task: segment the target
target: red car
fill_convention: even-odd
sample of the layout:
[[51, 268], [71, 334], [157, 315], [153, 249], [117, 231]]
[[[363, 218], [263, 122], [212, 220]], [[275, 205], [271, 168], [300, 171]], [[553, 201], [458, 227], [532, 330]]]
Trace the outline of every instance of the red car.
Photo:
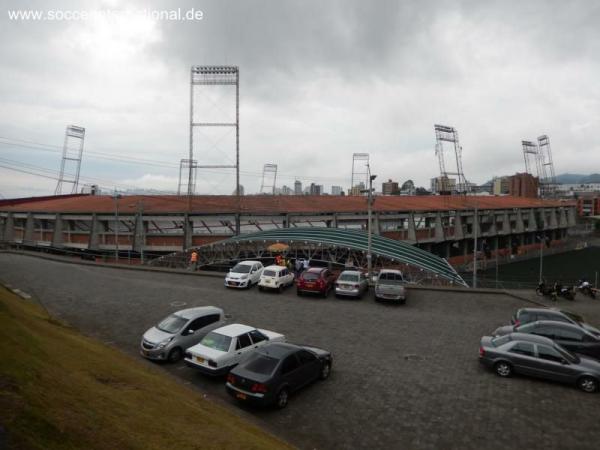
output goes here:
[[300, 296], [305, 292], [317, 293], [326, 297], [333, 288], [335, 283], [336, 277], [331, 271], [325, 268], [309, 268], [300, 275], [297, 280], [297, 295]]

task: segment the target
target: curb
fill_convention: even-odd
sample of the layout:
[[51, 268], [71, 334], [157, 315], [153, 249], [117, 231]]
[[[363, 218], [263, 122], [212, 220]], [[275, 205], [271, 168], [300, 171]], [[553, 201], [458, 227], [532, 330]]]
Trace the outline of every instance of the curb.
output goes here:
[[145, 266], [117, 265], [119, 264], [100, 263], [77, 259], [70, 259], [60, 256], [46, 254], [34, 252], [11, 250], [0, 250], [0, 254], [13, 254], [49, 260], [69, 264], [85, 265], [87, 266], [117, 269], [133, 270], [160, 273], [194, 276], [201, 276], [217, 278], [223, 278], [226, 274], [218, 272], [198, 271], [192, 272], [184, 270], [161, 268]]

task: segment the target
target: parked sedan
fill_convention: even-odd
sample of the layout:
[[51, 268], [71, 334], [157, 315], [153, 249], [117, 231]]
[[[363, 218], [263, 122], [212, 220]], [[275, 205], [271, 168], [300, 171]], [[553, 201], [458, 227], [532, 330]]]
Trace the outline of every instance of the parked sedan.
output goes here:
[[340, 274], [335, 283], [335, 292], [336, 296], [344, 296], [361, 298], [364, 293], [368, 290], [368, 279], [363, 272], [352, 270], [346, 270]]
[[199, 343], [208, 332], [223, 325], [225, 318], [223, 310], [212, 306], [206, 306], [187, 309], [175, 312], [164, 319], [157, 325], [151, 328], [144, 333], [140, 346], [140, 354], [148, 359], [159, 360], [167, 360], [171, 362], [175, 362], [182, 358], [185, 349]]
[[501, 327], [494, 331], [494, 336], [501, 336], [515, 332], [533, 334], [546, 337], [553, 340], [558, 344], [570, 351], [586, 355], [596, 359], [600, 359], [600, 334], [595, 334], [578, 325], [569, 323], [550, 321], [537, 321], [518, 326], [510, 325]]
[[406, 302], [406, 295], [405, 282], [401, 271], [389, 269], [382, 269], [379, 273], [375, 286], [375, 301], [386, 300], [394, 301], [403, 304]]
[[297, 295], [299, 296], [305, 293], [316, 293], [326, 297], [333, 288], [336, 276], [329, 270], [325, 268], [313, 267], [315, 268], [309, 268], [300, 275], [297, 280]]
[[216, 376], [226, 374], [234, 367], [251, 351], [271, 342], [281, 342], [285, 341], [284, 335], [278, 333], [241, 324], [232, 324], [214, 330], [207, 334], [200, 343], [188, 349], [185, 353], [185, 362], [188, 366], [198, 369], [205, 374]]
[[480, 346], [479, 355], [480, 362], [491, 368], [501, 377], [510, 377], [513, 373], [538, 377], [575, 385], [585, 392], [592, 393], [597, 391], [600, 383], [600, 362], [583, 356], [575, 355], [549, 339], [541, 336], [521, 333], [512, 333], [507, 335], [494, 337], [488, 336], [482, 337]]
[[584, 320], [581, 316], [574, 313], [556, 308], [520, 308], [515, 313], [511, 319], [511, 323], [514, 325], [520, 325], [541, 320], [548, 320], [575, 324], [583, 322]]
[[259, 290], [272, 289], [282, 292], [285, 287], [293, 285], [294, 281], [294, 274], [292, 273], [285, 267], [277, 265], [272, 265], [266, 267], [263, 271], [258, 284]]
[[235, 288], [249, 288], [259, 282], [263, 269], [262, 263], [258, 261], [241, 261], [229, 271], [225, 278], [225, 286]]
[[286, 407], [290, 394], [318, 379], [324, 380], [329, 377], [333, 360], [329, 351], [313, 347], [301, 346], [285, 343], [273, 343], [264, 346], [254, 352], [245, 360], [232, 370], [228, 376], [226, 386], [228, 393], [238, 400], [263, 405], [270, 405], [274, 404], [279, 408]]

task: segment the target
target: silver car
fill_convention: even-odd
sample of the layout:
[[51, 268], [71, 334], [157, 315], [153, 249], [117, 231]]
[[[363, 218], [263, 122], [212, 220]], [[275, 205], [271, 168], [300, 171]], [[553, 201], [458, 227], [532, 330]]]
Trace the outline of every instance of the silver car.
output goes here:
[[387, 269], [382, 269], [379, 273], [375, 286], [374, 292], [376, 301], [385, 300], [389, 300], [404, 304], [406, 301], [406, 294], [405, 281], [402, 274], [399, 270]]
[[510, 377], [513, 373], [543, 378], [575, 385], [585, 392], [590, 393], [598, 391], [600, 380], [600, 362], [580, 355], [573, 354], [548, 338], [531, 334], [517, 333], [511, 333], [506, 335], [496, 337], [486, 336], [482, 337], [479, 352], [479, 359], [481, 363], [491, 368], [501, 377]]
[[224, 325], [225, 317], [223, 310], [212, 306], [206, 306], [186, 309], [173, 313], [164, 319], [157, 325], [151, 328], [144, 333], [140, 346], [140, 355], [153, 360], [166, 360], [170, 362], [175, 362], [181, 359], [186, 349], [199, 343], [207, 333]]
[[368, 280], [365, 274], [359, 271], [353, 270], [344, 270], [337, 279], [335, 285], [335, 296], [344, 296], [360, 298], [368, 289]]

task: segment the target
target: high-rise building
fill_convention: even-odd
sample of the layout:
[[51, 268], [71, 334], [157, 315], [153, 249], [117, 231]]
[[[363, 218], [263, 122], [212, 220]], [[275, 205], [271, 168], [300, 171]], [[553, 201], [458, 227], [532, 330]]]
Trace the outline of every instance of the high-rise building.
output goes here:
[[294, 194], [297, 195], [302, 195], [303, 193], [302, 187], [302, 183], [300, 180], [296, 180], [294, 183]]
[[517, 173], [509, 178], [509, 195], [514, 196], [536, 198], [538, 197], [538, 191], [539, 185], [538, 178], [533, 176], [528, 173]]
[[366, 188], [364, 182], [361, 182], [356, 185], [350, 188], [348, 195], [355, 196], [359, 196], [364, 194], [360, 191], [364, 191]]
[[383, 195], [399, 195], [400, 191], [398, 182], [393, 181], [389, 178], [388, 181], [382, 183], [382, 191]]
[[310, 195], [321, 195], [322, 193], [322, 186], [320, 185], [316, 185], [315, 183], [311, 183], [310, 185], [309, 192]]
[[509, 177], [498, 177], [493, 179], [492, 184], [492, 195], [505, 195], [509, 193]]
[[[440, 176], [431, 179], [431, 191], [433, 194], [442, 193], [450, 193], [455, 192], [457, 188], [456, 185], [456, 179], [452, 178], [449, 178], [445, 176]], [[462, 190], [466, 188], [465, 186], [462, 186]]]
[[332, 186], [331, 189], [331, 194], [334, 195], [341, 195], [342, 193], [342, 187], [340, 186]]

